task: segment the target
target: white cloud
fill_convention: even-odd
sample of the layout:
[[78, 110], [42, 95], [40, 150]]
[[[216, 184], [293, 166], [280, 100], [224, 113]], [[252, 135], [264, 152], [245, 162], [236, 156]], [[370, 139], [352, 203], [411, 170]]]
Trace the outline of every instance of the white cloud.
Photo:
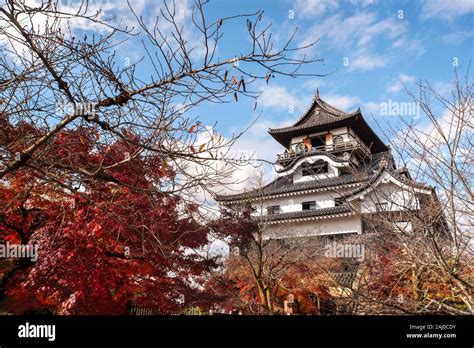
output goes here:
[[[299, 115], [295, 115], [280, 122], [264, 119], [260, 119], [242, 134], [236, 141], [231, 144], [231, 139], [222, 137], [214, 131], [213, 127], [206, 127], [198, 134], [194, 148], [198, 148], [200, 144], [206, 144], [203, 152], [199, 153], [200, 158], [209, 158], [209, 160], [202, 160], [198, 163], [192, 161], [182, 160], [177, 163], [181, 169], [186, 171], [188, 177], [183, 177], [177, 185], [185, 185], [191, 178], [206, 177], [208, 181], [207, 188], [210, 192], [221, 194], [231, 194], [238, 193], [254, 188], [256, 184], [256, 178], [261, 178], [266, 184], [276, 177], [273, 166], [277, 154], [283, 152], [283, 147], [267, 133], [269, 128], [278, 128], [286, 126], [293, 122]], [[181, 193], [184, 197], [209, 208], [208, 204], [211, 197], [200, 187], [190, 187]], [[174, 150], [188, 151], [189, 145], [182, 143], [172, 145]]]
[[296, 15], [300, 15], [304, 17], [309, 17], [318, 16], [323, 14], [328, 11], [339, 8], [339, 2], [336, 0], [297, 0], [295, 3], [295, 11]]
[[442, 81], [437, 81], [433, 83], [433, 88], [438, 94], [443, 95], [450, 95], [453, 89], [453, 87], [452, 82]]
[[[270, 120], [260, 119], [237, 140], [226, 154], [225, 158], [233, 160], [241, 158], [250, 159], [247, 164], [233, 168], [232, 175], [225, 179], [222, 185], [213, 188], [216, 192], [229, 194], [238, 193], [254, 188], [256, 184], [255, 179], [261, 177], [265, 184], [274, 179], [275, 174], [273, 166], [271, 163], [275, 162], [277, 154], [283, 152], [283, 147], [267, 133], [269, 128], [278, 128], [286, 126], [295, 120], [292, 117], [281, 122], [275, 122]], [[219, 165], [224, 169], [224, 161]]]
[[[139, 30], [137, 22], [126, 1], [119, 2], [110, 0], [89, 1], [87, 8], [81, 7], [81, 16], [74, 16], [79, 10], [76, 2], [68, 0], [60, 0], [57, 7], [61, 12], [71, 14], [71, 16], [63, 15], [58, 22], [54, 30], [61, 28], [63, 33], [67, 33], [70, 27], [73, 35], [82, 37], [85, 31], [101, 34], [110, 33], [113, 29], [106, 25], [100, 23], [101, 21], [117, 27]], [[199, 58], [203, 56], [202, 39], [198, 31], [188, 24], [192, 22], [192, 2], [188, 0], [175, 0], [176, 22], [178, 26], [183, 28], [183, 35], [188, 43], [195, 43], [193, 58]], [[26, 57], [30, 51], [16, 29], [12, 26], [0, 14], [0, 26], [5, 33], [16, 40], [8, 40], [4, 34], [0, 39], [0, 46], [4, 47], [7, 53], [14, 51], [21, 53]], [[161, 16], [160, 11], [164, 8], [164, 4], [158, 5], [152, 0], [136, 0], [131, 2], [131, 6], [136, 15], [141, 17], [146, 25], [153, 28], [157, 16]], [[42, 35], [46, 30], [52, 30], [52, 22], [43, 12], [37, 11], [30, 15], [20, 14], [18, 19], [27, 30], [34, 28], [36, 34]], [[174, 29], [172, 25], [166, 21], [160, 20], [160, 29], [166, 36]], [[33, 8], [45, 7], [41, 0], [27, 0], [26, 5]], [[96, 16], [95, 20], [90, 20], [86, 18]], [[133, 55], [133, 49], [127, 56]]]
[[[416, 56], [424, 52], [424, 51], [419, 41], [408, 39], [408, 26], [406, 21], [397, 20], [395, 16], [380, 19], [377, 12], [362, 11], [348, 17], [341, 12], [328, 17], [320, 23], [316, 24], [303, 34], [302, 46], [320, 38], [319, 48], [326, 46], [330, 49], [344, 52], [344, 57], [350, 60], [348, 67], [350, 71], [368, 71], [386, 66], [398, 53], [400, 47], [404, 47], [404, 52], [410, 51], [412, 53], [416, 51]], [[395, 47], [389, 43], [397, 42], [399, 46]], [[381, 41], [382, 45], [378, 45]]]
[[[303, 83], [303, 88], [307, 89], [313, 92], [317, 90], [317, 89], [327, 85], [328, 81], [321, 78], [314, 78], [309, 80], [308, 80]], [[329, 79], [330, 79], [330, 77], [326, 77]]]
[[443, 35], [440, 39], [445, 43], [451, 44], [455, 45], [463, 43], [466, 40], [474, 38], [474, 31], [470, 30], [472, 31], [459, 31]]
[[404, 87], [405, 84], [411, 83], [415, 82], [415, 77], [410, 75], [405, 74], [401, 73], [395, 81], [387, 87], [387, 91], [393, 93], [397, 93], [401, 91]]
[[298, 107], [297, 98], [294, 94], [285, 87], [275, 84], [265, 85], [262, 89], [263, 90], [258, 102], [260, 106], [282, 110], [288, 110], [292, 107], [294, 108]]
[[350, 3], [356, 6], [367, 7], [367, 6], [375, 4], [376, 0], [349, 0]]
[[342, 48], [351, 46], [357, 38], [361, 36], [365, 28], [374, 23], [376, 17], [374, 13], [369, 13], [363, 12], [350, 17], [344, 18], [342, 14], [336, 14], [326, 19], [320, 24], [318, 24], [311, 28], [307, 37], [306, 41], [310, 42], [317, 38], [321, 38], [331, 46]]
[[345, 111], [350, 111], [354, 110], [361, 104], [361, 100], [357, 97], [344, 95], [338, 95], [335, 94], [331, 95], [326, 95], [322, 97], [323, 100], [337, 108], [342, 110]]
[[422, 9], [421, 18], [425, 19], [432, 18], [450, 19], [470, 13], [474, 11], [474, 1], [470, 0], [458, 0], [454, 1], [440, 0], [425, 0], [422, 5]]
[[395, 40], [407, 32], [406, 24], [391, 17], [383, 20], [378, 20], [376, 12], [361, 12], [345, 18], [342, 12], [326, 18], [322, 23], [319, 23], [309, 29], [305, 36], [303, 43], [308, 43], [320, 38], [330, 47], [341, 48], [357, 47], [361, 48], [371, 44], [377, 37], [387, 38], [391, 40]]
[[[468, 126], [472, 123], [474, 116], [468, 112], [472, 105], [458, 104], [443, 111], [440, 116], [436, 118], [436, 124], [425, 118], [426, 122], [417, 124], [416, 127], [404, 127], [395, 134], [392, 141], [396, 150], [400, 150], [401, 157], [405, 159], [411, 173], [416, 181], [425, 182], [436, 187], [437, 194], [442, 204], [449, 201], [454, 204], [456, 215], [455, 221], [448, 220], [448, 223], [456, 223], [458, 232], [463, 233], [471, 239], [471, 248], [473, 234], [471, 214], [473, 207], [471, 194], [466, 189], [462, 180], [457, 180], [462, 177], [465, 179], [470, 170], [470, 164], [474, 155], [470, 140], [473, 134], [472, 128]], [[454, 159], [461, 173], [451, 172], [454, 150]], [[451, 216], [452, 204], [445, 204], [446, 216]], [[450, 174], [454, 175], [454, 183], [452, 179]], [[456, 143], [456, 148], [452, 145]], [[452, 111], [456, 109], [461, 111]]]
[[[337, 0], [297, 0], [293, 2], [296, 15], [304, 17], [315, 17], [323, 15], [335, 10], [339, 9], [341, 1]], [[376, 0], [346, 0], [346, 4], [349, 3], [356, 7], [365, 8], [370, 5], [375, 4]]]
[[354, 59], [350, 59], [349, 64], [349, 71], [368, 71], [383, 67], [388, 64], [388, 57], [381, 55], [373, 53], [367, 52], [360, 52]]
[[[256, 159], [255, 148], [251, 148], [246, 144], [239, 147], [237, 143], [232, 144], [232, 139], [223, 137], [214, 130], [212, 126], [207, 126], [201, 131], [197, 135], [195, 142], [193, 141], [194, 149], [199, 149], [198, 155], [201, 158], [197, 161], [190, 161], [186, 159], [181, 159], [171, 163], [169, 165], [179, 167], [179, 172], [183, 173], [176, 178], [173, 189], [181, 189], [181, 196], [200, 205], [205, 210], [214, 208], [209, 204], [212, 197], [208, 193], [235, 193], [241, 191], [248, 186], [249, 178], [254, 177], [257, 173], [253, 159]], [[188, 143], [174, 143], [168, 146], [173, 149], [192, 154]], [[206, 186], [205, 191], [202, 186], [188, 185], [194, 180], [206, 180]], [[201, 143], [204, 146], [202, 152], [200, 147]]]
[[370, 25], [365, 26], [361, 33], [358, 43], [359, 46], [364, 46], [372, 41], [375, 37], [380, 36], [386, 37], [392, 40], [398, 37], [407, 32], [406, 26], [402, 24], [398, 20], [393, 17], [388, 18], [374, 23]]
[[379, 113], [380, 109], [380, 103], [370, 102], [368, 102], [363, 105], [363, 111], [369, 114], [373, 114], [376, 115]]
[[415, 39], [411, 39], [406, 36], [402, 36], [393, 43], [392, 48], [398, 50], [403, 53], [405, 60], [407, 55], [409, 55], [412, 57], [419, 57], [425, 53], [426, 51], [420, 40]]

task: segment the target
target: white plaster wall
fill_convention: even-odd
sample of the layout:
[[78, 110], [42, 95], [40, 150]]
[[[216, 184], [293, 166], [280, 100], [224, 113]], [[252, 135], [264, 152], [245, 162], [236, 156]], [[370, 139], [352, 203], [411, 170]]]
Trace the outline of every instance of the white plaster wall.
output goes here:
[[307, 138], [307, 135], [301, 135], [303, 136], [293, 137], [291, 141], [291, 147], [294, 149], [292, 150], [296, 150], [296, 144], [302, 142], [303, 140], [303, 139]]
[[362, 213], [372, 213], [377, 211], [376, 207], [376, 203], [387, 203], [387, 211], [395, 211], [414, 210], [419, 209], [419, 202], [414, 193], [413, 192], [402, 188], [392, 183], [382, 183], [377, 186], [376, 189], [365, 195], [361, 200], [361, 207]]
[[323, 192], [319, 193], [309, 193], [286, 197], [269, 199], [258, 202], [251, 205], [257, 210], [256, 215], [263, 214], [267, 214], [266, 208], [269, 206], [279, 205], [282, 213], [294, 212], [302, 210], [302, 202], [312, 201], [316, 201], [319, 208], [325, 208], [334, 207], [335, 205], [334, 199], [339, 196], [344, 192]]
[[329, 219], [286, 223], [280, 224], [266, 225], [263, 234], [264, 239], [278, 239], [300, 237], [304, 237], [353, 233], [362, 233], [362, 225], [360, 216], [349, 216], [347, 217], [333, 218]]

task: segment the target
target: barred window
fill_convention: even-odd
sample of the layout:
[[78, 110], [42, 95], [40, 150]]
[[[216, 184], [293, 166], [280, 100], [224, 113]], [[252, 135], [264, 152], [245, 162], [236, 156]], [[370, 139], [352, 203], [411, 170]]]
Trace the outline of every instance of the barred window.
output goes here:
[[304, 163], [302, 166], [302, 176], [317, 175], [317, 174], [328, 173], [328, 163], [324, 161], [319, 161], [317, 162], [312, 164]]
[[267, 213], [268, 215], [279, 214], [280, 212], [280, 207], [279, 205], [275, 205], [273, 206], [268, 206], [267, 209]]
[[344, 142], [344, 138], [340, 135], [336, 136], [335, 136], [333, 140], [333, 144], [337, 144], [342, 143]]
[[306, 202], [302, 202], [302, 210], [313, 210], [318, 208], [316, 201], [310, 201]]

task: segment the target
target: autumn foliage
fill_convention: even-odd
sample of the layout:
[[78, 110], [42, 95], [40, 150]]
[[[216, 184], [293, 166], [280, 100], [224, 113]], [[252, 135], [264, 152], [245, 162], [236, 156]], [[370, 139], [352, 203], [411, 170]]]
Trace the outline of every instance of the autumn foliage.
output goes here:
[[[146, 156], [142, 154], [93, 176], [70, 176], [66, 186], [50, 176], [42, 176], [41, 172], [32, 168], [10, 174], [0, 184], [0, 243], [8, 242], [35, 245], [38, 249], [38, 262], [23, 260], [2, 262], [1, 292], [6, 309], [17, 314], [29, 310], [41, 310], [59, 314], [125, 314], [128, 301], [134, 300], [164, 312], [177, 310], [182, 305], [179, 300], [183, 296], [191, 299], [196, 291], [189, 283], [190, 278], [214, 265], [213, 260], [204, 260], [189, 251], [198, 248], [207, 243], [207, 229], [196, 220], [196, 207], [185, 203], [179, 196], [160, 193], [152, 189], [174, 175], [156, 155]], [[90, 168], [116, 163], [136, 153], [138, 149], [123, 140], [108, 146], [98, 146], [97, 135], [92, 129], [79, 128], [72, 131], [63, 131], [49, 143], [35, 162], [51, 168], [58, 168], [58, 175], [70, 166]], [[39, 131], [22, 124], [12, 125], [3, 118], [0, 136], [4, 142], [21, 146], [22, 139], [39, 136]], [[125, 134], [129, 139], [135, 135]]]

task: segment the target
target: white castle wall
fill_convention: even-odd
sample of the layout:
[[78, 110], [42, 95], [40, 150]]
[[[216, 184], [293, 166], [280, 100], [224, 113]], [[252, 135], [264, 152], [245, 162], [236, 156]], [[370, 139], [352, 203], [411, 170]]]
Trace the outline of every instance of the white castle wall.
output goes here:
[[377, 211], [377, 203], [387, 203], [387, 211], [398, 211], [415, 210], [419, 209], [419, 202], [414, 192], [402, 188], [392, 183], [385, 183], [377, 186], [377, 189], [372, 191], [364, 196], [361, 200], [361, 213], [373, 213]]
[[354, 233], [362, 233], [362, 225], [360, 216], [352, 216], [310, 221], [285, 223], [279, 224], [272, 224], [266, 225], [263, 234], [264, 239], [277, 239], [303, 237], [321, 236], [328, 235]]
[[279, 198], [267, 199], [253, 204], [253, 208], [255, 208], [257, 214], [266, 214], [266, 207], [271, 206], [279, 205], [282, 213], [294, 212], [302, 210], [302, 203], [310, 201], [316, 201], [319, 208], [325, 208], [334, 207], [335, 205], [334, 199], [340, 196], [344, 192], [342, 191], [338, 192], [330, 192], [312, 193], [300, 194], [293, 196]]

